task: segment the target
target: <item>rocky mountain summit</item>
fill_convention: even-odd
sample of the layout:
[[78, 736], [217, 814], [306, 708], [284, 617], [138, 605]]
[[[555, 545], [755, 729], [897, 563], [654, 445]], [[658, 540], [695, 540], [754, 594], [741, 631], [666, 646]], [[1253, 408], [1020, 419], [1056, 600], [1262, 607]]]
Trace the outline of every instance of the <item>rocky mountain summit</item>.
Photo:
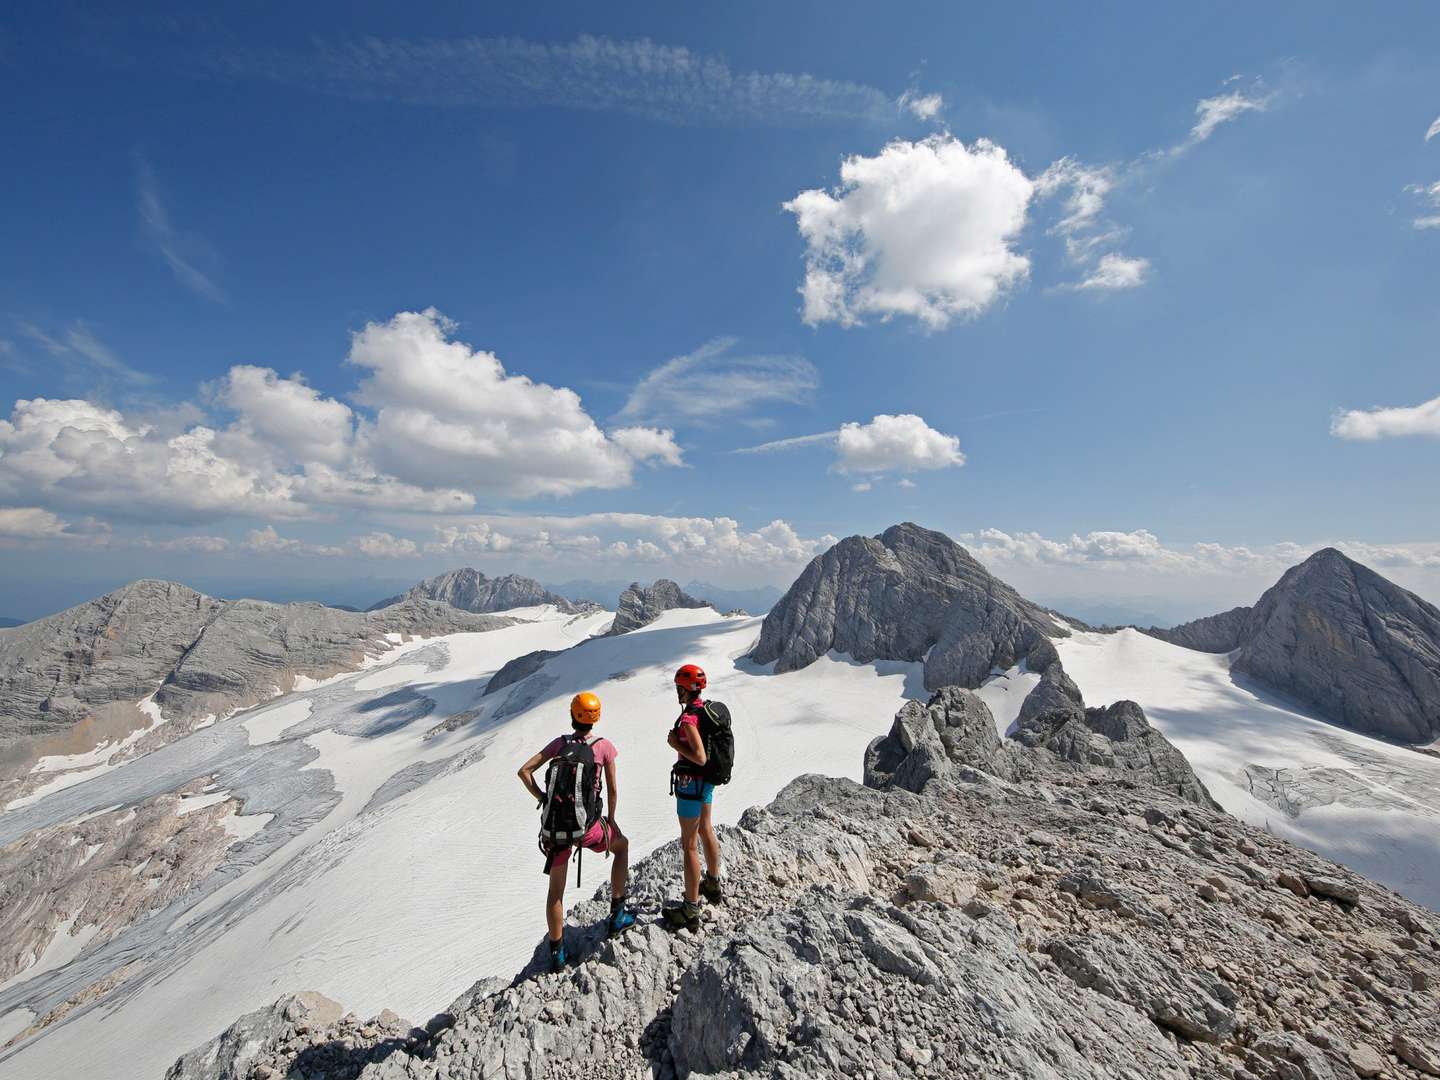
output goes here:
[[616, 635], [639, 629], [652, 623], [666, 611], [674, 609], [692, 609], [712, 606], [709, 601], [693, 597], [684, 592], [676, 582], [666, 579], [659, 579], [647, 587], [636, 581], [620, 594], [615, 619], [608, 633]]
[[419, 582], [405, 593], [382, 600], [368, 610], [376, 611], [398, 604], [408, 599], [421, 598], [443, 602], [463, 611], [475, 613], [489, 613], [548, 604], [569, 615], [592, 609], [590, 605], [579, 605], [546, 589], [537, 580], [513, 574], [490, 578], [480, 571], [469, 567], [453, 570]]
[[1042, 672], [1058, 659], [1050, 638], [1067, 636], [1069, 631], [1049, 614], [991, 574], [963, 548], [941, 533], [908, 523], [893, 526], [878, 537], [849, 536], [813, 560], [766, 617], [752, 659], [761, 664], [774, 662], [776, 672], [798, 671], [832, 649], [863, 663], [881, 659], [924, 662], [927, 689], [950, 685], [977, 688], [995, 669], [1006, 670], [1025, 661], [1031, 671]]
[[1253, 678], [1291, 698], [1316, 708], [1325, 718], [1364, 733], [1416, 744], [1440, 740], [1440, 609], [1332, 548], [1321, 550], [1288, 571], [1250, 608], [1238, 608], [1168, 630], [1151, 629], [1145, 632], [1172, 643], [1211, 652], [1238, 652], [1231, 670]]
[[678, 845], [671, 843], [635, 866], [629, 894], [643, 921], [618, 939], [604, 938], [605, 888], [570, 911], [569, 949], [576, 962], [560, 975], [544, 974], [540, 952], [514, 980], [483, 979], [421, 1028], [386, 1014], [365, 1023], [317, 995], [293, 995], [249, 1015], [175, 1064], [167, 1080], [223, 1080], [324, 1074], [327, 1078], [635, 1077], [742, 1078], [986, 1076], [994, 1079], [1231, 1077], [1241, 1080], [1397, 1080], [1440, 1075], [1440, 928], [1435, 915], [1340, 867], [1215, 810], [1199, 788], [1176, 784], [1161, 738], [1130, 708], [1086, 712], [1088, 735], [1002, 744], [984, 703], [958, 687], [905, 707], [868, 753], [864, 784], [806, 775], [721, 835], [729, 877], [726, 904], [706, 908], [700, 934], [666, 932], [654, 918], [680, 878]]
[[[184, 735], [206, 719], [253, 705], [292, 686], [299, 677], [321, 678], [358, 668], [365, 659], [390, 649], [389, 634], [407, 637], [487, 630], [510, 624], [508, 619], [467, 613], [433, 600], [414, 598], [370, 614], [350, 613], [312, 603], [286, 604], [212, 598], [173, 582], [141, 580], [87, 603], [17, 628], [0, 630], [0, 804], [23, 793], [29, 769], [41, 756], [79, 754], [154, 726], [124, 751], [138, 754]], [[148, 697], [157, 712], [146, 715], [136, 704]]]

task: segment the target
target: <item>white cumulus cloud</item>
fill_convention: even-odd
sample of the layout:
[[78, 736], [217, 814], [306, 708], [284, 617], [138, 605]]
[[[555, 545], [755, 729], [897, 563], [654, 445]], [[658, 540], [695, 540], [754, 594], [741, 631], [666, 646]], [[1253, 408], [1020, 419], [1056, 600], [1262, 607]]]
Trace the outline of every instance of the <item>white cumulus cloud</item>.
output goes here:
[[354, 539], [350, 546], [356, 553], [369, 558], [397, 559], [412, 558], [419, 554], [419, 547], [413, 540], [406, 538], [399, 538], [389, 533], [381, 531], [375, 531]]
[[802, 289], [804, 321], [813, 325], [832, 320], [846, 326], [860, 324], [865, 318], [907, 316], [931, 328], [945, 327], [952, 319], [977, 316], [1028, 275], [1030, 261], [1013, 246], [1023, 226], [1035, 186], [998, 145], [982, 139], [969, 146], [945, 133], [916, 142], [895, 140], [873, 157], [854, 155], [841, 163], [840, 184], [835, 190], [810, 189], [785, 202], [784, 208], [794, 214], [806, 248], [806, 274]]
[[238, 430], [259, 442], [282, 451], [288, 459], [299, 462], [320, 462], [339, 466], [351, 456], [354, 420], [352, 410], [341, 402], [325, 397], [307, 385], [301, 377], [281, 378], [274, 370], [248, 365], [231, 367], [219, 392], [219, 399], [239, 414]]
[[1332, 420], [1331, 434], [1344, 439], [1362, 441], [1372, 441], [1384, 438], [1407, 436], [1427, 436], [1440, 438], [1440, 396], [1411, 407], [1378, 407], [1367, 410], [1349, 410], [1338, 413]]
[[840, 428], [837, 437], [838, 459], [834, 468], [840, 473], [874, 473], [896, 471], [930, 470], [963, 465], [965, 461], [958, 437], [944, 434], [930, 427], [920, 416], [912, 414], [890, 415], [880, 414], [865, 424], [850, 422]]
[[16, 539], [37, 540], [62, 538], [68, 535], [68, 524], [53, 512], [38, 507], [0, 507], [0, 537]]
[[362, 421], [358, 438], [362, 453], [386, 474], [420, 486], [459, 485], [472, 492], [503, 496], [568, 495], [590, 488], [618, 488], [629, 484], [638, 463], [680, 464], [682, 455], [669, 430], [631, 428], [618, 438], [604, 432], [585, 411], [576, 392], [507, 373], [497, 356], [452, 339], [454, 325], [433, 310], [401, 313], [384, 323], [371, 323], [354, 336], [348, 362], [367, 370], [355, 399], [374, 410], [374, 419]]

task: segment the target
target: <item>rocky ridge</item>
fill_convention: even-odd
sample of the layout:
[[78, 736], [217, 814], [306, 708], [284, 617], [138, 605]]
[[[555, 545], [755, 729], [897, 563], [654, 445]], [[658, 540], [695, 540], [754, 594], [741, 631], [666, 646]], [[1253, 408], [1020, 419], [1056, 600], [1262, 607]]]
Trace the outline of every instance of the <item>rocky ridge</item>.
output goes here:
[[369, 611], [378, 611], [409, 599], [420, 598], [443, 602], [463, 611], [475, 613], [489, 613], [549, 604], [566, 614], [575, 614], [594, 609], [592, 605], [575, 603], [546, 589], [537, 580], [513, 574], [489, 578], [481, 571], [469, 567], [453, 570], [419, 582], [405, 593], [382, 600], [372, 606]]
[[813, 560], [766, 617], [751, 659], [784, 672], [802, 669], [832, 649], [864, 664], [879, 659], [925, 662], [925, 686], [931, 690], [950, 685], [976, 688], [997, 669], [1005, 670], [1025, 662], [1031, 671], [1042, 672], [1058, 660], [1051, 638], [1068, 636], [1069, 630], [1050, 614], [992, 575], [961, 546], [940, 533], [908, 523], [893, 526], [878, 537], [849, 536]]
[[[730, 875], [726, 904], [706, 908], [701, 934], [668, 933], [653, 918], [679, 878], [679, 851], [673, 842], [635, 866], [630, 890], [642, 924], [616, 940], [603, 937], [604, 888], [570, 912], [569, 948], [577, 963], [559, 975], [542, 974], [540, 955], [513, 980], [484, 979], [423, 1027], [345, 1020], [332, 1002], [299, 1007], [293, 997], [249, 1015], [171, 1068], [169, 1080], [324, 1075], [328, 1078], [631, 1077], [783, 1078], [981, 1075], [994, 1078], [1231, 1077], [1241, 1080], [1404, 1079], [1440, 1075], [1440, 935], [1435, 915], [1348, 871], [1171, 789], [1163, 770], [1091, 764], [1079, 741], [1060, 738], [1053, 747], [1001, 744], [983, 702], [952, 687], [904, 709], [867, 756], [866, 785], [808, 775], [720, 834]], [[1143, 719], [1127, 709], [1093, 720], [1113, 762], [1139, 762], [1129, 744], [1148, 739]]]
[[[416, 597], [371, 614], [351, 613], [313, 603], [284, 604], [211, 598], [174, 582], [140, 580], [90, 602], [14, 629], [0, 630], [0, 805], [23, 794], [38, 781], [29, 771], [40, 756], [83, 754], [98, 746], [124, 743], [121, 753], [136, 755], [183, 736], [205, 720], [253, 705], [293, 686], [298, 678], [322, 678], [350, 670], [393, 647], [392, 634], [404, 638], [496, 629], [513, 620], [463, 612], [443, 603]], [[159, 714], [146, 715], [136, 704], [148, 697]]]
[[617, 604], [615, 620], [607, 633], [611, 635], [623, 634], [646, 626], [658, 619], [665, 611], [676, 609], [693, 609], [713, 606], [707, 601], [687, 595], [674, 580], [660, 579], [648, 586], [635, 582], [621, 593]]
[[1363, 733], [1411, 743], [1428, 743], [1440, 738], [1440, 609], [1332, 548], [1319, 551], [1288, 571], [1250, 608], [1240, 608], [1165, 631], [1153, 628], [1145, 632], [1172, 643], [1211, 652], [1237, 652], [1231, 670], [1253, 678], [1295, 700], [1317, 709], [1323, 717]]

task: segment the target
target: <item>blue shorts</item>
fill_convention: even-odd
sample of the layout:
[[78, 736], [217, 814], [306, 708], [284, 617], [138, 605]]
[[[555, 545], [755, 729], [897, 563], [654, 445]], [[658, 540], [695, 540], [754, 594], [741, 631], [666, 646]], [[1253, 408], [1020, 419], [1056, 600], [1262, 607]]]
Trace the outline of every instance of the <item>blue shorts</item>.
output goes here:
[[699, 776], [676, 776], [675, 781], [675, 788], [677, 815], [682, 819], [694, 819], [700, 817], [703, 806], [708, 806], [712, 804], [715, 784], [704, 782]]

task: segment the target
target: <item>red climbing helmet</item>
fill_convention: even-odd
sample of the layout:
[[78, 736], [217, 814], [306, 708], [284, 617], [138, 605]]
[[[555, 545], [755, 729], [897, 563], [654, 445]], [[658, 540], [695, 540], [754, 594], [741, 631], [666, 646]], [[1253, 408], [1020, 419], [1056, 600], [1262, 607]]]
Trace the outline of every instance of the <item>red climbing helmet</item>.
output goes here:
[[676, 686], [693, 693], [703, 690], [707, 684], [705, 672], [696, 664], [685, 664], [678, 669], [674, 678]]

